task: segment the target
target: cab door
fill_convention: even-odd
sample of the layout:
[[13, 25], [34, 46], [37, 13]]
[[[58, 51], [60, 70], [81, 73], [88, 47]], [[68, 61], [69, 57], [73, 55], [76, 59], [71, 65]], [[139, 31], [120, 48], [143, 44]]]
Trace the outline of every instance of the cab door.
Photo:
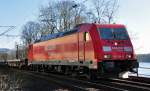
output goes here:
[[78, 61], [84, 61], [85, 57], [85, 50], [84, 37], [84, 33], [83, 32], [79, 32], [78, 35]]
[[86, 40], [87, 42], [89, 40], [89, 36], [88, 32], [82, 32], [78, 34], [78, 39], [79, 37], [78, 41], [79, 45], [78, 55], [79, 53], [79, 61], [85, 61], [85, 53], [86, 49], [85, 51]]

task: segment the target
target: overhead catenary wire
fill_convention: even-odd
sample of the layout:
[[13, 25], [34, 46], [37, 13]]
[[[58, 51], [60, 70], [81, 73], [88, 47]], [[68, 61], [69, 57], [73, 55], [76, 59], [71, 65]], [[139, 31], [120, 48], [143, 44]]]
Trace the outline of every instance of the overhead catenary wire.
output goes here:
[[2, 36], [6, 34], [8, 32], [14, 29], [16, 27], [14, 26], [0, 26], [0, 28], [9, 28], [4, 31], [5, 32], [0, 33], [0, 36]]
[[5, 34], [8, 32], [13, 30], [14, 28], [15, 30], [15, 26], [0, 26], [0, 28], [9, 28], [4, 31], [5, 32], [0, 33], [0, 36], [13, 37], [20, 37], [22, 35], [17, 35]]
[[3, 36], [10, 37], [20, 37], [22, 35], [12, 35], [6, 34]]

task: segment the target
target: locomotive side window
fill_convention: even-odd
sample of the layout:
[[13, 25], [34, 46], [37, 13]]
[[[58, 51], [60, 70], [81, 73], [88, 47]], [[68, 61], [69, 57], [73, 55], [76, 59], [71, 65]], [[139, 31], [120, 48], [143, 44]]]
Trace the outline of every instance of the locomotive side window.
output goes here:
[[87, 32], [85, 32], [84, 35], [84, 41], [89, 41], [90, 39], [89, 33]]

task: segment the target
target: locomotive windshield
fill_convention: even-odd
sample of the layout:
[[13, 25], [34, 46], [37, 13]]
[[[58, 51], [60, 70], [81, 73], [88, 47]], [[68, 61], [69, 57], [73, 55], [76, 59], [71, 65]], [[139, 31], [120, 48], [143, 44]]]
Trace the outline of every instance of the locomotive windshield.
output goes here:
[[102, 39], [112, 39], [123, 40], [127, 40], [129, 38], [125, 28], [100, 28], [99, 31], [100, 35]]

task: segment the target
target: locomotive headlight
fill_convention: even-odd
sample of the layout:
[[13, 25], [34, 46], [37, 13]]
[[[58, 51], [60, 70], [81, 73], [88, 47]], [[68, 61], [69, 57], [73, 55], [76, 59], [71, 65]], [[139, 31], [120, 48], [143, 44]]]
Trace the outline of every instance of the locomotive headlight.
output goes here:
[[127, 52], [132, 52], [132, 48], [130, 47], [124, 47], [124, 51]]
[[127, 56], [126, 54], [126, 58], [132, 58], [132, 55], [128, 54]]
[[104, 57], [106, 59], [111, 59], [111, 55], [107, 54], [105, 54]]
[[111, 47], [109, 46], [103, 46], [103, 51], [108, 52], [112, 51]]

